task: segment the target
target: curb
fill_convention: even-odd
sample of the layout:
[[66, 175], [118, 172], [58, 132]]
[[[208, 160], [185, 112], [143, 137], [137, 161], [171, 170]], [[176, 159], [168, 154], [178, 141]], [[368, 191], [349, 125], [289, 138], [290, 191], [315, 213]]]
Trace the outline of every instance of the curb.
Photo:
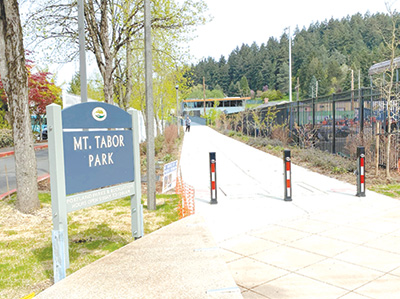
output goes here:
[[[4, 152], [0, 153], [0, 158], [9, 156], [14, 155], [14, 151], [7, 151], [9, 152]], [[43, 144], [45, 145], [39, 145], [34, 147], [34, 149], [35, 151], [40, 150], [47, 148], [48, 148], [48, 144]]]
[[[17, 189], [13, 189], [5, 193], [1, 194], [0, 195], [0, 200], [3, 200], [4, 198], [17, 192]], [[38, 176], [37, 182], [38, 182], [42, 181], [48, 178], [50, 178], [50, 174], [47, 174], [43, 175], [39, 177]]]

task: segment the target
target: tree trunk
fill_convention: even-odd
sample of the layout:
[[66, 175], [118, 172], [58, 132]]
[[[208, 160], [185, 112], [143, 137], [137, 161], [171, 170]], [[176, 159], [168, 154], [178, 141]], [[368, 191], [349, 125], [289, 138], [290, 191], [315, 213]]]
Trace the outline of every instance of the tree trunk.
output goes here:
[[111, 104], [113, 103], [113, 83], [114, 85], [113, 76], [113, 68], [112, 63], [113, 62], [108, 59], [107, 58], [106, 63], [105, 70], [103, 75], [104, 89], [103, 87], [104, 93], [105, 102]]
[[[386, 177], [389, 178], [390, 178], [390, 164], [391, 144], [391, 106], [390, 101], [391, 101], [390, 97], [388, 97], [387, 101], [387, 120], [388, 118], [387, 130], [388, 134], [387, 134], [386, 153]], [[391, 83], [389, 83], [389, 90], [388, 94], [391, 95]]]
[[[129, 106], [132, 95], [133, 86], [132, 77], [133, 77], [132, 72], [133, 67], [132, 66], [132, 57], [133, 53], [132, 48], [132, 43], [131, 38], [129, 35], [127, 40], [126, 47], [126, 92], [124, 97], [123, 98], [122, 108], [126, 110]], [[129, 11], [130, 1], [126, 1], [125, 4], [126, 6], [124, 11], [125, 15], [125, 22], [130, 24], [131, 20], [129, 18]]]
[[14, 142], [16, 179], [18, 192], [16, 206], [18, 210], [24, 213], [31, 213], [40, 208], [40, 203], [38, 199], [36, 159], [34, 151], [33, 140], [28, 103], [28, 76], [26, 68], [22, 30], [21, 26], [17, 0], [9, 0], [5, 1], [0, 1], [0, 73], [6, 94], [8, 98], [9, 108], [11, 114]]
[[85, 7], [85, 17], [88, 25], [87, 27], [93, 46], [97, 64], [103, 79], [104, 86], [103, 90], [104, 92], [105, 102], [111, 104], [113, 101], [113, 75], [114, 69], [113, 65], [114, 59], [110, 45], [109, 34], [109, 26], [107, 17], [108, 9], [108, 4], [107, 0], [101, 0], [100, 6], [101, 8], [101, 13], [99, 26], [97, 26], [96, 11], [95, 12], [93, 1], [88, 1]]

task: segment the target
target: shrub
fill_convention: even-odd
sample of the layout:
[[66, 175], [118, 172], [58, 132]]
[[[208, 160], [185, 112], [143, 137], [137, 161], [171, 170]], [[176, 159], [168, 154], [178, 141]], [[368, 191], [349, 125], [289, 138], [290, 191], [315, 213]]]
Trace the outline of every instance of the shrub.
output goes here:
[[280, 141], [284, 146], [288, 145], [290, 141], [289, 134], [289, 129], [284, 125], [277, 125], [272, 128], [271, 135], [272, 139], [275, 139]]
[[0, 147], [11, 147], [14, 145], [13, 142], [12, 130], [8, 129], [0, 129]]
[[165, 146], [167, 151], [167, 152], [171, 152], [173, 150], [175, 142], [178, 136], [178, 132], [177, 127], [176, 125], [169, 125], [169, 126], [165, 128], [164, 135]]
[[357, 168], [357, 164], [354, 159], [350, 159], [319, 150], [319, 149], [310, 148], [308, 149], [298, 150], [293, 153], [293, 156], [295, 156], [301, 160], [309, 163], [315, 166], [329, 171], [333, 173], [340, 174], [348, 172], [354, 172]]
[[163, 162], [165, 163], [169, 163], [169, 162], [173, 161], [173, 156], [170, 154], [166, 154], [163, 158]]
[[165, 139], [163, 135], [159, 134], [160, 135], [156, 136], [155, 141], [155, 155], [157, 155], [161, 152], [163, 148], [164, 142]]

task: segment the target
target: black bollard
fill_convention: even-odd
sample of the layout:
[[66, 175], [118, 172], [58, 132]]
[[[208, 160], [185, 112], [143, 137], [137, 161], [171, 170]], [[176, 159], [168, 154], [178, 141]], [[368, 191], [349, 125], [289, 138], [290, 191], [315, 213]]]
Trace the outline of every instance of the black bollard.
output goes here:
[[365, 148], [363, 147], [357, 147], [358, 170], [357, 177], [357, 192], [356, 196], [360, 197], [364, 197], [366, 196], [365, 191]]

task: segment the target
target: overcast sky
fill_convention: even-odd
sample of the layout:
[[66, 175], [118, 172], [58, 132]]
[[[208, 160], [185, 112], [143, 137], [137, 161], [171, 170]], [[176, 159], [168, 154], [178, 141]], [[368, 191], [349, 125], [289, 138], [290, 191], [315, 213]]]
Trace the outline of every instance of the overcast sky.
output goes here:
[[[259, 45], [267, 42], [269, 37], [273, 36], [279, 38], [287, 27], [291, 27], [292, 33], [297, 25], [301, 30], [305, 25], [306, 29], [312, 22], [323, 21], [332, 17], [336, 19], [359, 13], [364, 14], [368, 11], [372, 14], [378, 12], [387, 12], [384, 0], [285, 0], [202, 0], [207, 3], [209, 9], [208, 13], [213, 17], [212, 21], [198, 28], [195, 39], [188, 44], [194, 62], [209, 56], [219, 59], [222, 54], [227, 58], [236, 47], [245, 43], [251, 45], [254, 41]], [[58, 84], [70, 81], [74, 72], [79, 71], [79, 62], [74, 62], [58, 70]], [[398, 1], [390, 1], [393, 9], [400, 10], [400, 0]], [[88, 69], [95, 67], [95, 62]]]

